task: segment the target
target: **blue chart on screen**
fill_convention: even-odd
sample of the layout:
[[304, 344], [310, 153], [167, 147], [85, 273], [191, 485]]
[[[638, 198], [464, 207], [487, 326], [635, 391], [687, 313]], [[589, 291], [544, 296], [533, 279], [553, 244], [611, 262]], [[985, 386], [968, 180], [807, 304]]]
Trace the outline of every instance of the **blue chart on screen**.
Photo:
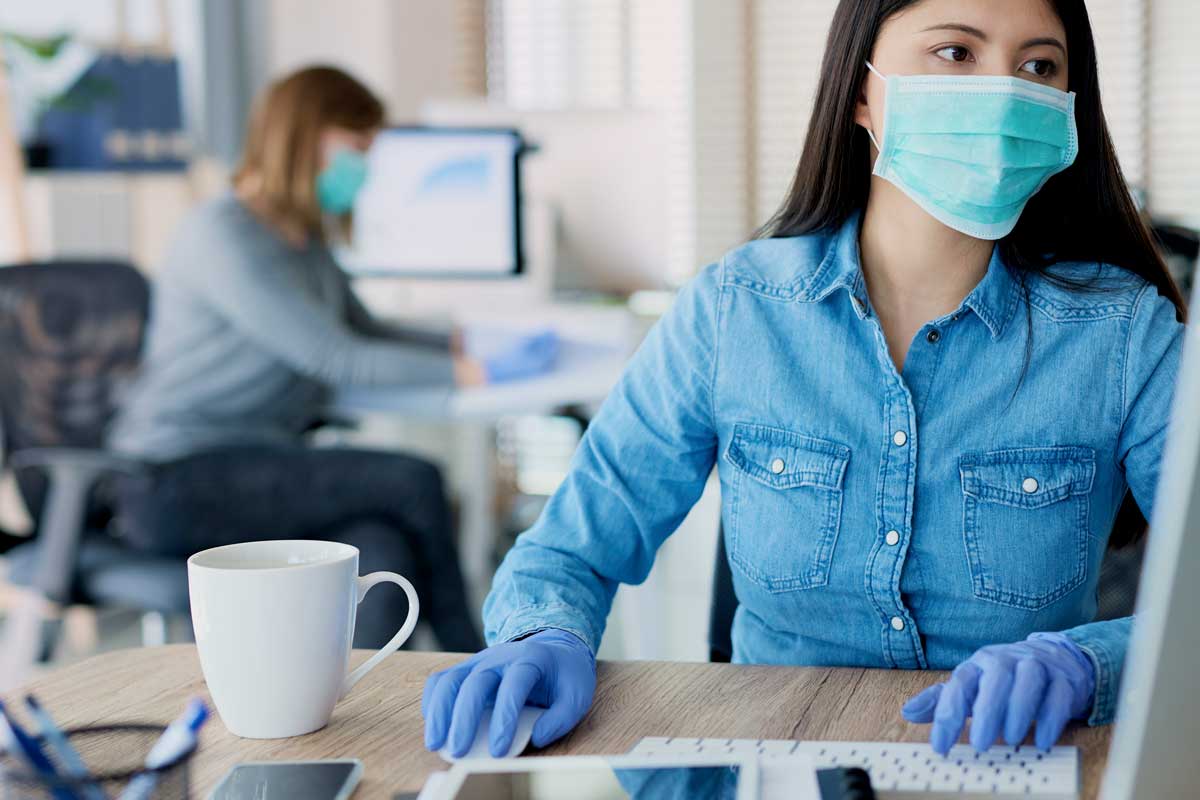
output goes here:
[[450, 277], [500, 277], [521, 271], [518, 157], [522, 145], [518, 132], [507, 129], [396, 128], [381, 132], [368, 154], [368, 177], [355, 205], [353, 220], [353, 247], [341, 257], [350, 272], [379, 275]]

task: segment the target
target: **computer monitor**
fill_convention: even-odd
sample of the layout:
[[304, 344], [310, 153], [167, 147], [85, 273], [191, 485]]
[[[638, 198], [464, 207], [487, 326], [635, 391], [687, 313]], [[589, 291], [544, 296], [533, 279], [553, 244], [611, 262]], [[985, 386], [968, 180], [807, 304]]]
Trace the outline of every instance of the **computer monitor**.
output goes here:
[[[1101, 795], [1104, 800], [1119, 800], [1200, 797], [1200, 758], [1196, 755], [1200, 732], [1200, 571], [1200, 418], [1195, 405], [1200, 395], [1200, 341], [1194, 328], [1188, 327], [1152, 519], [1122, 688], [1117, 721]], [[1200, 294], [1193, 289], [1192, 309]]]
[[351, 246], [338, 256], [346, 270], [357, 276], [395, 276], [437, 278], [500, 278], [518, 275], [523, 269], [520, 158], [524, 146], [520, 132], [511, 128], [488, 128], [411, 126], [390, 128], [380, 132], [367, 155], [368, 176], [354, 206]]

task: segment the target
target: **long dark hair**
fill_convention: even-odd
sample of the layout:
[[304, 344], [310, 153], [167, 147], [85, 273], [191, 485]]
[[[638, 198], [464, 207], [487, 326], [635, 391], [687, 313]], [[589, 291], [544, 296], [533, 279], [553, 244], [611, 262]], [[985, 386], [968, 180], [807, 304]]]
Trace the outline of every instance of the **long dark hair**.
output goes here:
[[[1084, 0], [1050, 0], [1066, 31], [1070, 63], [1068, 89], [1075, 92], [1079, 152], [1074, 165], [1052, 178], [1030, 201], [1013, 232], [998, 243], [1004, 261], [1019, 272], [1024, 291], [1024, 273], [1038, 273], [1056, 283], [1078, 291], [1102, 291], [1110, 287], [1049, 272], [1055, 262], [1112, 263], [1146, 280], [1174, 304], [1180, 321], [1187, 319], [1185, 301], [1135, 204], [1121, 170], [1102, 110], [1094, 39]], [[840, 0], [833, 18], [822, 63], [820, 81], [802, 155], [783, 205], [758, 233], [759, 237], [786, 237], [836, 230], [855, 212], [865, 208], [871, 180], [871, 144], [865, 131], [855, 121], [856, 106], [879, 31], [887, 19], [920, 0]], [[1119, 547], [1137, 540], [1145, 531], [1145, 520], [1128, 495], [1118, 514], [1109, 545]], [[1032, 327], [1027, 294], [1025, 305], [1027, 329]], [[1031, 337], [1026, 336], [1026, 366], [1031, 352]]]
[[[1114, 264], [1149, 281], [1175, 305], [1180, 321], [1186, 317], [1184, 300], [1135, 205], [1120, 168], [1102, 110], [1094, 40], [1084, 0], [1050, 0], [1066, 30], [1070, 62], [1068, 90], [1075, 92], [1079, 150], [1075, 164], [1050, 180], [1030, 202], [1013, 232], [998, 243], [1005, 262], [1020, 271], [1041, 273], [1057, 283], [1085, 291], [1095, 286], [1046, 272], [1056, 262], [1076, 261]], [[783, 205], [758, 233], [759, 237], [784, 237], [836, 230], [855, 212], [866, 207], [871, 177], [871, 144], [865, 131], [855, 123], [855, 110], [878, 33], [887, 19], [920, 0], [840, 0], [834, 15], [821, 68], [820, 81], [802, 155]]]

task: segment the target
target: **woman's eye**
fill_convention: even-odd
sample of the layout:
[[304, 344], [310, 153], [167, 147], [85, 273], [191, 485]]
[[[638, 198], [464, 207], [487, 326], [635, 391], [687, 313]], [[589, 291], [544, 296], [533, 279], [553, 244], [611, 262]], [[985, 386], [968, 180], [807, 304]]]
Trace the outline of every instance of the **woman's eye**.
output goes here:
[[948, 61], [957, 62], [965, 62], [971, 57], [971, 53], [966, 47], [957, 45], [943, 47], [935, 52], [938, 57]]
[[1042, 78], [1048, 78], [1054, 76], [1057, 71], [1057, 65], [1052, 60], [1046, 59], [1034, 59], [1024, 63], [1021, 67], [1021, 70]]

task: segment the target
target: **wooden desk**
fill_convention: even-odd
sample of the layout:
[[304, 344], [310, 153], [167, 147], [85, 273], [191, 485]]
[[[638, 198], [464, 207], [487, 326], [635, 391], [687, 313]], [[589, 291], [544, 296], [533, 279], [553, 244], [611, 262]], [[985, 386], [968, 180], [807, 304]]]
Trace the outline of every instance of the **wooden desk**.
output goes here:
[[[847, 669], [758, 667], [654, 662], [602, 662], [596, 701], [590, 714], [570, 736], [543, 752], [547, 754], [615, 754], [625, 752], [645, 735], [748, 738], [925, 741], [928, 727], [907, 725], [898, 714], [906, 697], [943, 677], [942, 673]], [[426, 675], [461, 660], [460, 654], [398, 653], [368, 675], [336, 709], [330, 725], [314, 734], [287, 740], [244, 740], [227, 733], [218, 716], [205, 728], [191, 774], [194, 797], [203, 798], [233, 764], [243, 761], [356, 757], [364, 760], [364, 777], [354, 800], [389, 800], [396, 791], [417, 791], [428, 773], [445, 767], [438, 757], [424, 750], [420, 700]], [[191, 694], [207, 695], [194, 645], [171, 646], [105, 654], [63, 669], [29, 685], [63, 725], [86, 725], [122, 721], [169, 722]], [[1071, 728], [1064, 742], [1082, 748], [1084, 798], [1096, 797], [1109, 745], [1109, 729]], [[354, 653], [355, 663], [368, 655], [362, 651]]]

